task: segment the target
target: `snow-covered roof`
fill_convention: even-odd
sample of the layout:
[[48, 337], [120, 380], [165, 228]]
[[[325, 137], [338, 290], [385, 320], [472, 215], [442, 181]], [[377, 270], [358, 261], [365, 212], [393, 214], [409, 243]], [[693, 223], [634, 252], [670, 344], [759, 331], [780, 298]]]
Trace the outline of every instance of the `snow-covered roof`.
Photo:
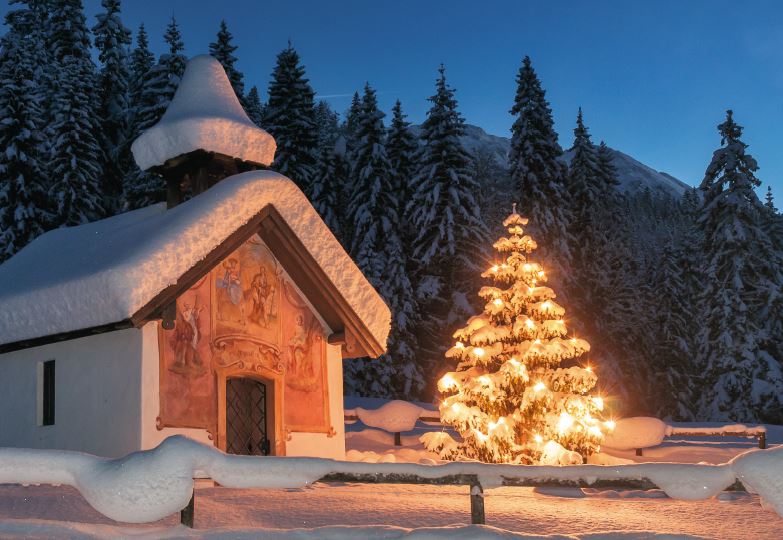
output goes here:
[[180, 84], [172, 101], [160, 121], [140, 135], [132, 144], [132, 150], [136, 163], [143, 170], [164, 164], [169, 159], [198, 150], [210, 151], [268, 166], [273, 161], [276, 144], [272, 136], [251, 121], [240, 104], [221, 64], [211, 56], [199, 55], [189, 61]]
[[203, 193], [171, 209], [159, 204], [80, 226], [53, 230], [41, 236], [0, 266], [0, 345], [126, 321], [228, 239], [230, 235], [257, 216], [266, 206], [272, 206], [320, 268], [361, 324], [381, 348], [385, 349], [390, 323], [390, 310], [322, 220], [305, 196], [291, 180], [272, 171], [251, 171], [227, 178]]

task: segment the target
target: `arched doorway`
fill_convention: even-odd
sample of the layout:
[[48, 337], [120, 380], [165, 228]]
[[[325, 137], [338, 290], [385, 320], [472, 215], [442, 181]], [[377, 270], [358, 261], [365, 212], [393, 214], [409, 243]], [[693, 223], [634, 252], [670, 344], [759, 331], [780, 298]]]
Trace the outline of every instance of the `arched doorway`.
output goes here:
[[225, 407], [226, 417], [226, 452], [231, 454], [244, 455], [268, 455], [272, 452], [269, 431], [269, 414], [267, 384], [254, 378], [238, 377], [226, 379]]

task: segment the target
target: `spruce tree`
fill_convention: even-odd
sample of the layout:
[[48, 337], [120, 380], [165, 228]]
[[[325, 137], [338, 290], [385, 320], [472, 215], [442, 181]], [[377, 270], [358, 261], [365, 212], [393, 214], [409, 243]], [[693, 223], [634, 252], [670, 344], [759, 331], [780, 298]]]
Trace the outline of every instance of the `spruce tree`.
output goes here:
[[[184, 47], [176, 20], [173, 17], [167, 28], [163, 38], [169, 47], [169, 52], [160, 56], [158, 63], [151, 67], [143, 84], [135, 113], [134, 130], [136, 136], [157, 123], [165, 112], [173, 98], [185, 69], [187, 60], [182, 53]], [[133, 168], [126, 177], [125, 192], [127, 203], [130, 208], [141, 208], [166, 199], [166, 189], [165, 182], [160, 176]]]
[[470, 307], [467, 291], [481, 255], [486, 228], [481, 217], [477, 197], [479, 187], [472, 173], [472, 162], [460, 139], [464, 132], [464, 120], [458, 111], [453, 89], [446, 83], [445, 70], [441, 65], [436, 83], [436, 93], [429, 99], [432, 105], [422, 126], [421, 139], [423, 144], [416, 157], [418, 168], [414, 180], [415, 190], [406, 210], [417, 235], [413, 242], [412, 256], [420, 265], [416, 272], [416, 285], [420, 311], [424, 318], [419, 332], [427, 337], [419, 351], [424, 363], [434, 364], [445, 349], [450, 330]]
[[387, 354], [376, 360], [356, 363], [351, 379], [371, 395], [408, 398], [415, 397], [423, 387], [422, 369], [416, 363], [414, 330], [415, 300], [412, 287], [406, 272], [406, 257], [400, 234], [400, 221], [397, 211], [399, 205], [394, 188], [392, 170], [386, 153], [385, 142], [384, 113], [378, 109], [375, 91], [367, 84], [364, 90], [361, 115], [357, 133], [356, 161], [353, 168], [353, 197], [349, 203], [349, 223], [354, 227], [353, 240], [350, 251], [353, 258], [390, 307], [393, 315]]
[[[564, 318], [565, 309], [554, 301], [555, 292], [547, 286], [545, 269], [529, 257], [538, 244], [522, 229], [529, 222], [514, 211], [503, 223], [509, 234], [494, 242], [498, 263], [481, 274], [490, 284], [481, 288], [479, 296], [486, 303], [481, 314], [471, 317], [465, 327], [454, 333], [457, 343], [445, 353], [448, 358], [458, 361], [457, 371], [446, 373], [439, 381], [438, 388], [445, 396], [440, 405], [441, 420], [455, 429], [461, 437], [459, 443], [445, 432], [427, 434], [421, 439], [429, 449], [440, 452], [444, 459], [477, 459], [484, 462], [565, 465], [582, 463], [583, 458], [597, 451], [604, 434], [613, 427], [612, 422], [602, 422], [603, 398], [589, 393], [596, 384], [596, 374], [587, 363], [573, 365], [591, 347], [585, 340], [569, 337]], [[560, 367], [565, 360], [571, 367]]]
[[346, 146], [344, 137], [338, 136], [331, 149], [324, 145], [320, 151], [318, 163], [318, 172], [312, 185], [312, 204], [323, 220], [347, 251], [350, 246], [345, 240], [345, 235], [343, 229], [345, 201], [342, 196], [342, 188], [349, 181], [350, 169], [346, 156]]
[[[401, 104], [398, 99], [392, 109], [392, 116], [387, 139], [387, 151], [393, 179], [393, 187], [399, 204], [397, 211], [401, 219], [405, 222], [405, 206], [412, 197], [413, 191], [413, 178], [416, 172], [416, 163], [415, 158], [418, 147], [417, 141], [410, 129], [410, 123], [405, 120], [406, 116], [402, 111]], [[413, 232], [407, 226], [404, 237], [407, 240]]]
[[221, 20], [220, 27], [217, 36], [216, 42], [210, 43], [209, 48], [210, 55], [217, 59], [222, 65], [239, 101], [247, 108], [247, 104], [245, 101], [243, 75], [235, 66], [237, 59], [234, 53], [237, 49], [237, 46], [232, 44], [233, 37], [227, 27], [225, 20]]
[[55, 206], [55, 220], [58, 225], [78, 225], [104, 216], [101, 164], [104, 158], [100, 144], [101, 130], [98, 119], [99, 101], [95, 66], [91, 59], [89, 36], [80, 0], [62, 0], [53, 5], [50, 20], [50, 47], [57, 70], [55, 82], [56, 88], [51, 102], [50, 149], [50, 172], [54, 182], [49, 191]]
[[316, 172], [317, 146], [317, 129], [315, 120], [314, 93], [305, 74], [304, 66], [301, 65], [299, 56], [290, 43], [288, 47], [278, 54], [277, 61], [269, 86], [268, 99], [264, 120], [264, 128], [274, 137], [277, 144], [277, 150], [272, 168], [292, 179], [306, 195], [311, 196], [313, 178]]
[[780, 331], [782, 282], [780, 253], [776, 251], [762, 224], [764, 208], [754, 189], [761, 184], [754, 174], [758, 167], [756, 160], [746, 151], [747, 145], [741, 140], [742, 128], [734, 120], [730, 109], [725, 121], [717, 127], [721, 136], [721, 147], [715, 151], [700, 187], [704, 196], [699, 215], [699, 223], [703, 236], [703, 249], [706, 259], [706, 281], [702, 297], [704, 317], [699, 339], [699, 359], [707, 383], [702, 396], [700, 418], [712, 420], [759, 421], [778, 422], [783, 416], [783, 383], [779, 376], [781, 369], [779, 334], [773, 336], [773, 331]]
[[126, 138], [128, 133], [130, 112], [130, 92], [131, 72], [129, 46], [131, 42], [131, 33], [123, 24], [120, 18], [120, 0], [102, 0], [101, 4], [105, 11], [96, 16], [98, 23], [92, 28], [95, 39], [95, 45], [99, 52], [98, 58], [102, 65], [98, 78], [98, 84], [100, 103], [98, 112], [101, 125], [101, 143], [104, 160], [102, 164], [103, 176], [103, 187], [107, 209], [116, 210], [120, 208], [124, 171], [123, 167], [128, 161]]
[[528, 216], [535, 228], [532, 232], [539, 240], [542, 261], [552, 268], [555, 276], [565, 276], [570, 266], [569, 223], [568, 205], [565, 199], [565, 179], [567, 171], [561, 158], [563, 153], [558, 141], [551, 110], [540, 81], [529, 59], [526, 55], [517, 76], [517, 88], [513, 106], [509, 112], [515, 117], [511, 130], [512, 135], [508, 161], [511, 179], [523, 214]]
[[258, 127], [262, 127], [264, 112], [264, 107], [261, 101], [258, 90], [256, 86], [252, 86], [245, 99], [245, 109], [248, 116]]
[[6, 25], [10, 29], [0, 42], [0, 144], [3, 150], [0, 154], [0, 262], [8, 258], [44, 231], [51, 221], [51, 216], [48, 212], [44, 170], [42, 163], [46, 158], [42, 135], [44, 125], [43, 90], [37, 86], [36, 63], [36, 51], [44, 47], [40, 34], [31, 30], [35, 22], [34, 15], [28, 8], [10, 11], [6, 16]]

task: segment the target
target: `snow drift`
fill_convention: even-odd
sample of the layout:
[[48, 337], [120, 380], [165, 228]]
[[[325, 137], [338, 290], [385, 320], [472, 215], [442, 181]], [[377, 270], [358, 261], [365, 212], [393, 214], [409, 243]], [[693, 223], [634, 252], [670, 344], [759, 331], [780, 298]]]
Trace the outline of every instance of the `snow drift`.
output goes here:
[[133, 453], [119, 459], [107, 459], [69, 451], [0, 448], [0, 483], [25, 484], [65, 484], [75, 487], [96, 510], [115, 520], [133, 523], [152, 522], [178, 511], [189, 503], [194, 483], [193, 478], [211, 478], [223, 486], [238, 488], [299, 488], [315, 482], [330, 473], [411, 475], [429, 479], [461, 474], [477, 476], [485, 488], [500, 486], [508, 479], [593, 483], [598, 480], [649, 479], [671, 497], [690, 500], [705, 499], [716, 495], [739, 479], [763, 498], [777, 512], [783, 516], [783, 447], [769, 450], [752, 450], [723, 465], [655, 463], [615, 466], [583, 465], [563, 467], [548, 466], [493, 465], [474, 462], [457, 462], [441, 465], [352, 463], [316, 458], [232, 456], [182, 436], [175, 436], [167, 439], [155, 449]]

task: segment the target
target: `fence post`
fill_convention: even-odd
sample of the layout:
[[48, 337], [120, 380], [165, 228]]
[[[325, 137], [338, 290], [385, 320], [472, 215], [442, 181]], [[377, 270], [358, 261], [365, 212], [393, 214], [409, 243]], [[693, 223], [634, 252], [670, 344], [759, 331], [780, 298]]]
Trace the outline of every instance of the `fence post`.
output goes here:
[[395, 432], [394, 435], [394, 446], [402, 446], [401, 439], [401, 433], [399, 432]]
[[195, 510], [194, 506], [195, 496], [195, 487], [192, 493], [192, 495], [188, 504], [181, 511], [180, 516], [180, 520], [181, 524], [187, 526], [185, 527], [194, 528], [194, 518]]
[[485, 518], [485, 513], [483, 489], [477, 478], [475, 481], [471, 482], [470, 487], [471, 522], [471, 524], [477, 524], [484, 525], [486, 521]]
[[761, 449], [765, 449], [767, 448], [766, 439], [766, 433], [761, 431], [758, 435], [758, 447]]
[[641, 448], [637, 448], [635, 452], [635, 455], [638, 456], [643, 456], [643, 449]]

